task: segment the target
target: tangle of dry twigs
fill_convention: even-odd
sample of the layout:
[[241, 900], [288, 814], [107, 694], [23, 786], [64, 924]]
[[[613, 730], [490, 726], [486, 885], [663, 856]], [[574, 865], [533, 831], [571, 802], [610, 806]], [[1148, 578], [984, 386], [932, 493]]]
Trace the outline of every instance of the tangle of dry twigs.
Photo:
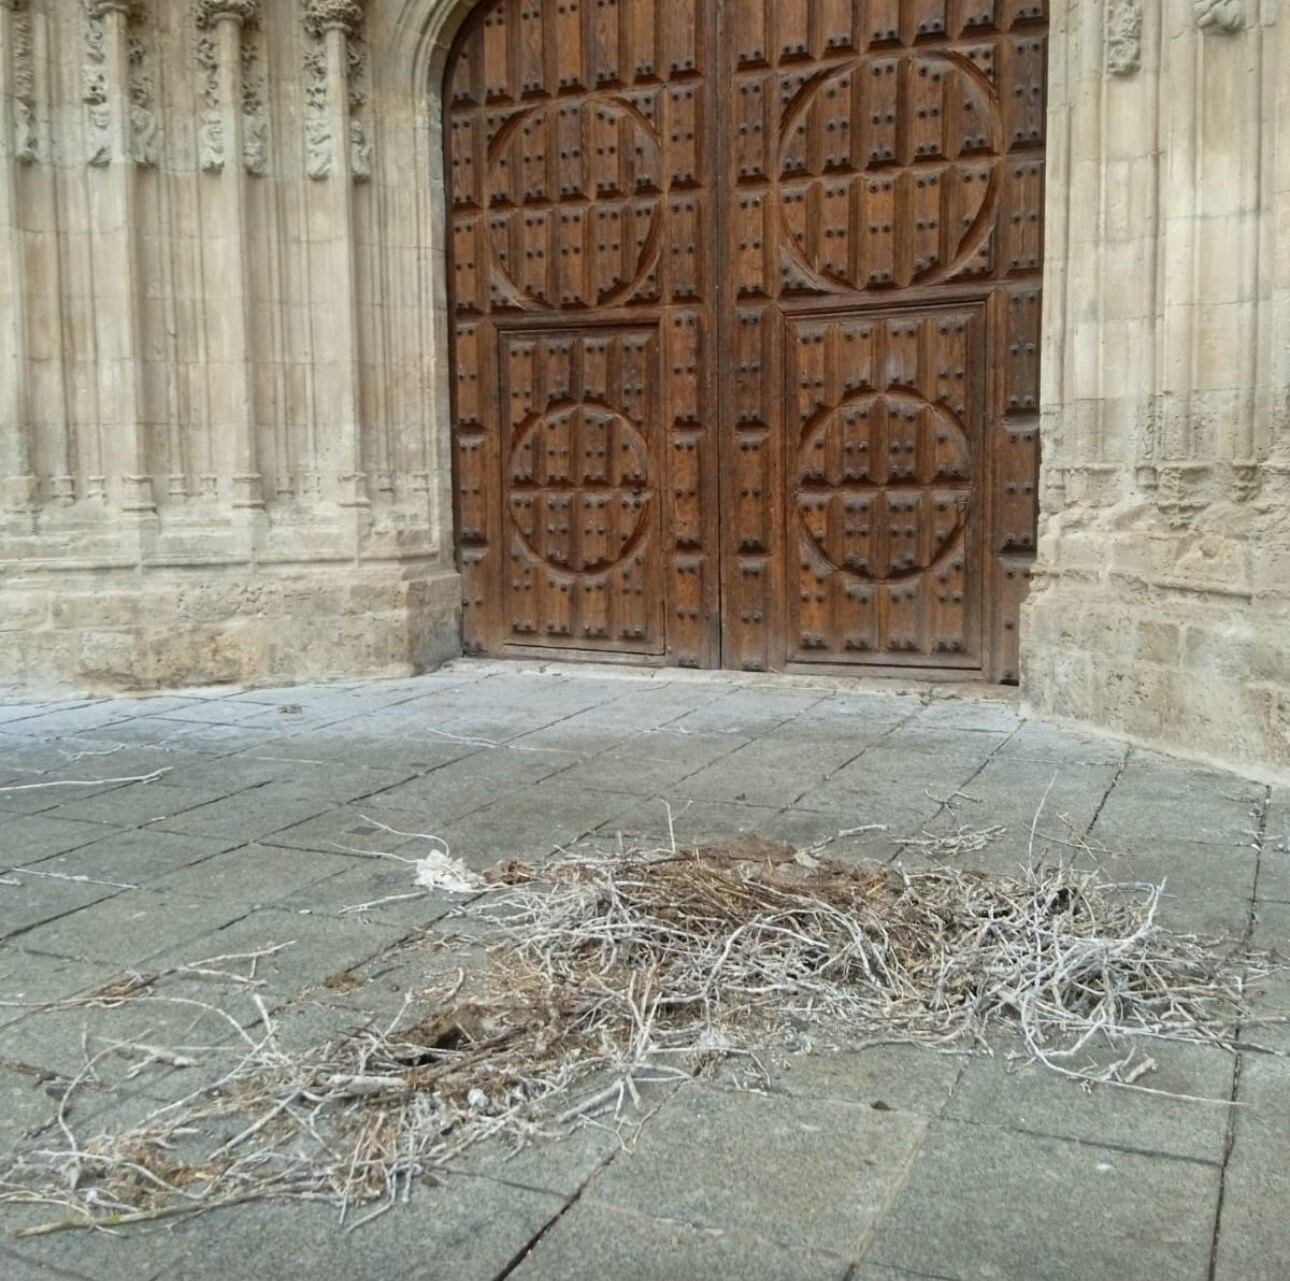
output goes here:
[[[518, 1145], [603, 1114], [631, 1116], [645, 1085], [690, 1077], [732, 1058], [758, 1070], [760, 1052], [907, 1040], [941, 1050], [986, 1050], [993, 1032], [1018, 1033], [1032, 1058], [1068, 1077], [1136, 1089], [1151, 1064], [1140, 1048], [1164, 1039], [1229, 1045], [1245, 1013], [1244, 983], [1263, 963], [1236, 948], [1172, 932], [1160, 921], [1163, 886], [1109, 884], [1099, 874], [1034, 866], [1007, 877], [944, 867], [915, 873], [876, 864], [849, 865], [752, 837], [718, 847], [569, 855], [543, 870], [510, 863], [497, 872], [493, 889], [457, 914], [483, 935], [489, 965], [479, 974], [460, 973], [395, 1019], [297, 1053], [285, 1051], [258, 980], [238, 989], [256, 1013], [218, 1010], [237, 1031], [215, 1080], [119, 1131], [81, 1137], [69, 1122], [69, 1103], [119, 1041], [91, 1056], [64, 1095], [48, 1136], [0, 1165], [0, 1200], [57, 1205], [66, 1217], [27, 1232], [122, 1226], [263, 1198], [324, 1199], [351, 1228], [406, 1197], [412, 1184], [490, 1138]], [[148, 980], [107, 993], [101, 1008], [166, 1000]], [[227, 975], [227, 958], [216, 958], [188, 971]]]

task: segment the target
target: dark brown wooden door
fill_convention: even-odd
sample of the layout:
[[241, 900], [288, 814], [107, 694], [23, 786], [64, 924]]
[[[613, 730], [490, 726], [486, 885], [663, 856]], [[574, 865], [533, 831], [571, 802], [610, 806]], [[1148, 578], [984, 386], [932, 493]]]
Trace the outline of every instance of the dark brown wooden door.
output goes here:
[[1023, 0], [491, 0], [468, 23], [449, 73], [448, 159], [452, 213], [456, 489], [467, 650], [489, 654], [565, 652], [761, 670], [808, 666], [912, 667], [1016, 679], [1018, 615], [1035, 549], [1047, 6]]

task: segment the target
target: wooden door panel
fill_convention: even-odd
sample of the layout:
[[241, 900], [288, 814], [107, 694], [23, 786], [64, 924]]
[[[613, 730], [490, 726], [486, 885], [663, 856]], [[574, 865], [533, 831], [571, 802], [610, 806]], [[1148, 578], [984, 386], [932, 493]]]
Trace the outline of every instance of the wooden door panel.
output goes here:
[[504, 540], [508, 561], [503, 595], [506, 645], [663, 654], [662, 447], [658, 404], [661, 386], [659, 341], [656, 329], [604, 331], [508, 332], [501, 343], [504, 458], [502, 472]]
[[719, 579], [715, 367], [717, 320], [711, 279], [716, 244], [713, 169], [717, 133], [705, 62], [715, 43], [715, 6], [708, 0], [489, 0], [468, 20], [449, 64], [445, 136], [451, 215], [455, 488], [466, 650], [491, 654], [551, 650], [709, 666], [719, 660]]
[[789, 656], [792, 660], [835, 663], [860, 660], [970, 668], [980, 662], [980, 611], [964, 590], [981, 565], [981, 471], [985, 341], [984, 306], [973, 305], [789, 321], [786, 345], [786, 557], [791, 558], [787, 629]]
[[723, 641], [726, 665], [755, 669], [814, 663], [935, 668], [1016, 680], [1018, 619], [1035, 547], [1047, 11], [1042, 0], [966, 4], [953, 0], [727, 0], [724, 52], [731, 89], [725, 100], [722, 199], [726, 272], [723, 291], [723, 441], [725, 502]]
[[1034, 0], [488, 0], [467, 23], [450, 64], [445, 129], [453, 351], [455, 494], [468, 652], [547, 650], [765, 670], [800, 664], [902, 666], [1017, 678], [1017, 624], [1036, 541], [1047, 4]]

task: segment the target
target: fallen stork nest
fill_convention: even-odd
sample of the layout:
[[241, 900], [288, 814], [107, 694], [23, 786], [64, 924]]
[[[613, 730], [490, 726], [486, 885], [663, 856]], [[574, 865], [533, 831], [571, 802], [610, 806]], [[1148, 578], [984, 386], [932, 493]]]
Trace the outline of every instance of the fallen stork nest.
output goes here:
[[[1018, 1034], [1032, 1059], [1072, 1078], [1133, 1088], [1153, 1063], [1138, 1047], [1160, 1038], [1227, 1045], [1244, 1014], [1243, 987], [1255, 964], [1238, 950], [1171, 932], [1159, 922], [1162, 886], [1120, 886], [1069, 868], [1034, 869], [1006, 877], [946, 868], [911, 873], [875, 864], [850, 866], [755, 839], [709, 849], [569, 856], [539, 873], [515, 863], [500, 871], [492, 888], [458, 913], [483, 931], [489, 966], [478, 976], [461, 975], [385, 1029], [367, 1028], [298, 1056], [282, 1051], [265, 1000], [255, 991], [259, 1021], [243, 1019], [218, 1081], [118, 1132], [78, 1140], [66, 1120], [75, 1085], [93, 1079], [93, 1059], [63, 1100], [55, 1128], [61, 1142], [18, 1153], [0, 1172], [0, 1199], [59, 1205], [72, 1216], [25, 1232], [120, 1225], [269, 1197], [325, 1198], [341, 1209], [379, 1202], [358, 1224], [402, 1198], [414, 1182], [491, 1137], [519, 1143], [609, 1114], [613, 1123], [639, 1114], [643, 1087], [695, 1075], [732, 1060], [764, 1080], [761, 1055], [784, 1050], [905, 1041], [949, 1051], [985, 1050], [992, 1032]], [[132, 1001], [165, 999], [143, 988]]]

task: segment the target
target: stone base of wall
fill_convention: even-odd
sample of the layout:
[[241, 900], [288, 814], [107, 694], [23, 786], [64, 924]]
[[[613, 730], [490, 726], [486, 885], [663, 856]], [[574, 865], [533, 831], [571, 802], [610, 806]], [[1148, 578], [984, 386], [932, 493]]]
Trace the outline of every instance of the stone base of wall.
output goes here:
[[1249, 601], [1211, 597], [1157, 599], [1149, 588], [1118, 594], [1105, 583], [1085, 584], [1066, 577], [1039, 587], [1028, 603], [1023, 630], [1022, 696], [1024, 705], [1034, 714], [1080, 726], [1274, 783], [1290, 782], [1290, 616], [1277, 625], [1266, 613], [1252, 611]]
[[40, 694], [109, 693], [222, 684], [285, 684], [339, 677], [411, 675], [460, 653], [460, 580], [455, 573], [436, 570], [425, 573], [349, 564], [276, 574], [261, 569], [252, 575], [201, 568], [163, 573], [25, 576], [0, 583], [0, 684], [32, 697]]

